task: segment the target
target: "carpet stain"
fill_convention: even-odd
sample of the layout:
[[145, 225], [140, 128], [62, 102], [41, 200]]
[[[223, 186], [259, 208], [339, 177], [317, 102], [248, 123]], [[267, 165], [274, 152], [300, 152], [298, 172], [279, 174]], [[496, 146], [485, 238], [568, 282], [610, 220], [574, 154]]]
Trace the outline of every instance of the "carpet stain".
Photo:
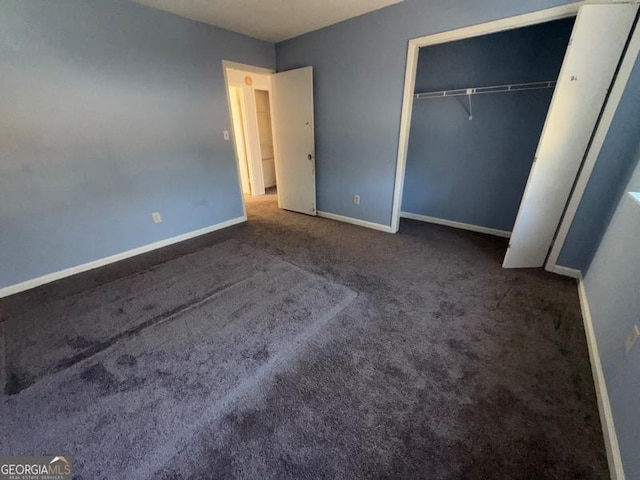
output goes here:
[[455, 316], [456, 317], [461, 317], [465, 315], [465, 309], [458, 304], [448, 301], [442, 301], [439, 305], [439, 309], [440, 317], [444, 316], [445, 317]]
[[137, 363], [137, 358], [132, 355], [128, 354], [124, 354], [119, 356], [116, 362], [118, 366], [134, 367]]
[[452, 338], [447, 340], [447, 344], [453, 351], [462, 355], [472, 360], [476, 361], [480, 359], [479, 355], [471, 350], [467, 342], [456, 338]]
[[118, 389], [118, 382], [115, 376], [105, 368], [101, 362], [90, 366], [83, 370], [80, 374], [80, 378], [86, 382], [94, 385], [101, 389], [104, 392], [112, 392]]
[[269, 358], [270, 356], [267, 345], [264, 345], [256, 351], [251, 355], [251, 358], [256, 361], [261, 363], [266, 362]]
[[67, 344], [75, 350], [88, 349], [93, 345], [93, 342], [87, 339], [83, 335], [78, 335], [74, 337], [65, 336], [65, 340]]
[[261, 438], [267, 438], [273, 435], [274, 429], [273, 425], [269, 422], [263, 421], [262, 414], [259, 410], [244, 411], [240, 414], [232, 413], [224, 417], [223, 423], [227, 423], [226, 427], [237, 431], [242, 441], [249, 441]]
[[32, 384], [34, 380], [29, 376], [25, 374], [21, 374], [11, 370], [10, 366], [7, 371], [9, 371], [5, 385], [4, 392], [8, 395], [14, 395], [18, 393]]
[[[54, 373], [69, 368], [82, 361], [92, 357], [116, 344], [120, 341], [138, 335], [146, 329], [161, 322], [171, 321], [177, 318], [183, 313], [205, 303], [220, 292], [231, 286], [231, 284], [214, 289], [206, 295], [189, 302], [183, 303], [170, 309], [139, 324], [134, 327], [119, 333], [101, 342], [87, 342], [87, 346], [83, 347], [77, 354], [59, 360], [47, 373]], [[9, 395], [14, 395], [30, 385], [38, 379], [33, 376], [28, 377], [26, 376], [20, 380], [22, 381], [12, 384], [12, 388], [4, 388]]]

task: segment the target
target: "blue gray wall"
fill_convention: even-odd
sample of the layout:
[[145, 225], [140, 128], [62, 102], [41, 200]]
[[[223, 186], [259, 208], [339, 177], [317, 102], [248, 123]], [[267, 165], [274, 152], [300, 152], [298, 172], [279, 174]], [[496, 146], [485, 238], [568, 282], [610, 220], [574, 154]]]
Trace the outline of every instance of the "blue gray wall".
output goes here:
[[637, 61], [630, 77], [602, 148], [559, 257], [558, 264], [586, 272], [614, 211], [621, 194], [625, 189], [635, 163], [635, 155], [636, 143], [640, 137], [640, 65], [640, 61]]
[[582, 269], [584, 276], [584, 286], [590, 309], [596, 338], [624, 466], [626, 478], [640, 478], [640, 458], [638, 454], [640, 419], [636, 411], [640, 393], [640, 343], [627, 356], [624, 346], [626, 337], [640, 321], [640, 204], [628, 195], [628, 191], [640, 191], [640, 60], [637, 60], [606, 138], [559, 260], [561, 264]]
[[640, 203], [630, 197], [626, 191], [640, 191], [640, 165], [638, 161], [640, 154], [640, 131], [636, 131], [635, 151], [630, 158], [636, 163], [635, 172], [626, 187], [584, 280], [612, 410], [627, 479], [640, 479], [640, 457], [637, 452], [640, 442], [640, 419], [637, 408], [640, 397], [640, 342], [629, 353], [625, 355], [625, 336], [631, 332], [635, 324], [640, 324], [640, 251], [639, 247], [640, 231]]
[[[318, 209], [390, 226], [407, 45], [409, 39], [564, 4], [571, 0], [524, 0], [516, 2], [505, 0], [484, 1], [462, 0], [407, 0], [399, 4], [277, 44], [277, 59], [278, 71], [309, 65], [314, 66]], [[361, 205], [353, 205], [353, 193], [361, 195]]]
[[[402, 206], [402, 211], [502, 230], [511, 231], [516, 217], [554, 89], [544, 89], [472, 96], [473, 121], [468, 119], [468, 97], [433, 98], [414, 101]], [[416, 80], [416, 93], [462, 88], [557, 80], [575, 19], [571, 18], [528, 27], [424, 48], [420, 50]]]
[[[223, 139], [222, 130], [230, 128], [221, 60], [225, 59], [274, 68], [276, 51], [273, 45], [122, 0], [0, 0], [0, 195], [0, 287], [118, 253], [235, 218], [243, 214], [232, 143]], [[151, 212], [160, 211], [165, 222], [154, 225]]]

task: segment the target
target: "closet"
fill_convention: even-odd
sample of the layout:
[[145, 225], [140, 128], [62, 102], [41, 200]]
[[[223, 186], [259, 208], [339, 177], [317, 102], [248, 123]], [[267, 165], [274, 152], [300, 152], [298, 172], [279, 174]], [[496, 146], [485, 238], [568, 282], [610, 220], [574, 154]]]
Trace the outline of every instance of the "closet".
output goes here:
[[412, 39], [408, 45], [395, 190], [391, 222], [393, 231], [398, 231], [400, 217], [447, 225], [510, 238], [503, 264], [505, 268], [542, 267], [557, 273], [575, 275], [575, 271], [557, 264], [557, 260], [602, 143], [618, 102], [625, 75], [618, 77], [619, 70], [628, 74], [630, 58], [626, 50], [638, 18], [638, 5], [630, 3], [589, 3], [548, 10]]
[[421, 48], [419, 53], [402, 202], [402, 217], [450, 225], [502, 236], [509, 236], [515, 221], [573, 27], [574, 17], [532, 26]]

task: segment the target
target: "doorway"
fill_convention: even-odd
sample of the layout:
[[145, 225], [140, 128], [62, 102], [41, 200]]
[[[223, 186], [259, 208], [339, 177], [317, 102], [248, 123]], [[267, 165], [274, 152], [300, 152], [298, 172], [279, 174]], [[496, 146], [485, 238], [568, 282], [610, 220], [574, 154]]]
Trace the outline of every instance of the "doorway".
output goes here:
[[574, 22], [574, 17], [421, 48], [419, 52], [401, 213], [402, 217], [447, 225], [508, 238], [513, 227], [553, 94]]
[[226, 66], [225, 70], [233, 139], [242, 193], [246, 197], [264, 195], [268, 188], [275, 194], [276, 183], [274, 145], [271, 120], [270, 90], [271, 86], [271, 71], [231, 68]]
[[[457, 219], [452, 221], [434, 216], [425, 215], [421, 220], [511, 237], [504, 267], [542, 266], [545, 260], [580, 166], [598, 121], [599, 115], [606, 102], [606, 93], [612, 81], [632, 26], [637, 7], [628, 5], [586, 5], [574, 4], [413, 40], [409, 43], [391, 229], [397, 232], [402, 209], [411, 199], [406, 197], [405, 185], [416, 189], [406, 181], [414, 114], [417, 102], [441, 102], [428, 95], [458, 96], [459, 105], [469, 120], [463, 130], [470, 134], [470, 125], [483, 113], [491, 111], [488, 98], [515, 97], [514, 87], [532, 96], [535, 88], [539, 95], [555, 86], [554, 78], [526, 79], [510, 84], [459, 85], [444, 87], [437, 91], [420, 92], [416, 90], [416, 73], [422, 47], [441, 47], [445, 44], [467, 39], [471, 40], [555, 21], [559, 24], [578, 14], [560, 72], [543, 128], [538, 118], [536, 130], [543, 132], [533, 149], [508, 152], [512, 162], [523, 161], [518, 155], [527, 154], [528, 170], [520, 171], [520, 183], [500, 176], [513, 165], [506, 163], [500, 168], [476, 164], [466, 158], [461, 164], [447, 165], [441, 158], [439, 174], [447, 175], [458, 168], [461, 178], [467, 177], [466, 185], [458, 179], [435, 182], [434, 190], [448, 188], [440, 197], [456, 199], [440, 206]], [[475, 223], [496, 222], [495, 218], [483, 218], [491, 209], [491, 202], [499, 209], [508, 203], [507, 215], [502, 211], [501, 225], [484, 228], [459, 218], [475, 208]], [[492, 177], [500, 195], [510, 191], [511, 203], [481, 190], [488, 177]], [[504, 126], [509, 129], [529, 116], [526, 108]], [[434, 130], [442, 129], [451, 118], [436, 114]], [[496, 142], [500, 149], [522, 138], [522, 131], [508, 140]], [[544, 250], [536, 259], [526, 251], [529, 243]], [[462, 134], [452, 146], [457, 148], [471, 139]], [[485, 137], [495, 137], [498, 133], [496, 129], [484, 133]], [[480, 129], [496, 119], [496, 115], [475, 128]], [[467, 151], [467, 157], [476, 155], [476, 150]], [[468, 205], [462, 209], [458, 204], [465, 201]], [[416, 97], [425, 92], [424, 101]], [[556, 158], [561, 150], [563, 162]]]
[[245, 123], [246, 119], [242, 88], [235, 86], [229, 86], [228, 90], [230, 105], [230, 109], [233, 127], [233, 139], [237, 154], [237, 160], [243, 195], [252, 195], [252, 183], [249, 171], [249, 156], [247, 150], [248, 145], [247, 143]]
[[237, 162], [239, 182], [246, 213], [246, 201], [267, 194], [277, 196], [278, 208], [316, 216], [315, 151], [313, 93], [313, 67], [304, 67], [277, 73], [267, 69], [223, 61], [223, 67], [226, 83], [231, 130]]

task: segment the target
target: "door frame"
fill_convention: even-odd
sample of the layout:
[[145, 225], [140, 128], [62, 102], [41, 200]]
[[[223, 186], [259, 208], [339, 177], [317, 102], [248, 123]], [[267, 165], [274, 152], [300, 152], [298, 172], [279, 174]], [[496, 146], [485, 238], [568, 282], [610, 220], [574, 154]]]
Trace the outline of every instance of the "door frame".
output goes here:
[[412, 39], [408, 43], [399, 137], [397, 155], [391, 222], [391, 232], [397, 233], [399, 225], [408, 147], [413, 105], [413, 97], [416, 79], [419, 49], [423, 47], [455, 41], [539, 24], [570, 17], [576, 16], [580, 7], [590, 2], [583, 0], [574, 3], [475, 25]]
[[[270, 76], [275, 73], [274, 69], [250, 65], [222, 59], [222, 64], [227, 102], [227, 110], [229, 117], [229, 123], [230, 139], [233, 145], [239, 192], [242, 200], [244, 214], [246, 218], [246, 206], [243, 193], [241, 174], [239, 164], [239, 154], [235, 140], [235, 133], [233, 125], [231, 109], [232, 108], [229, 88], [230, 84], [228, 73], [228, 69], [239, 70], [244, 72]], [[271, 88], [270, 77], [266, 85], [261, 85], [260, 90], [268, 90], [270, 98], [270, 110], [271, 108]], [[254, 191], [255, 179], [252, 179], [252, 195]], [[245, 125], [251, 125], [245, 119]], [[255, 128], [257, 129], [257, 117]], [[259, 133], [256, 130], [255, 134]]]
[[[249, 154], [247, 151], [245, 129], [246, 131], [245, 122], [243, 117], [244, 109], [242, 103], [242, 99], [240, 95], [240, 88], [231, 84], [228, 87], [231, 104], [230, 118], [231, 122], [231, 133], [237, 153], [237, 158], [241, 180], [242, 190], [243, 195], [252, 195], [251, 176], [249, 169]], [[245, 190], [245, 182], [247, 187]]]

